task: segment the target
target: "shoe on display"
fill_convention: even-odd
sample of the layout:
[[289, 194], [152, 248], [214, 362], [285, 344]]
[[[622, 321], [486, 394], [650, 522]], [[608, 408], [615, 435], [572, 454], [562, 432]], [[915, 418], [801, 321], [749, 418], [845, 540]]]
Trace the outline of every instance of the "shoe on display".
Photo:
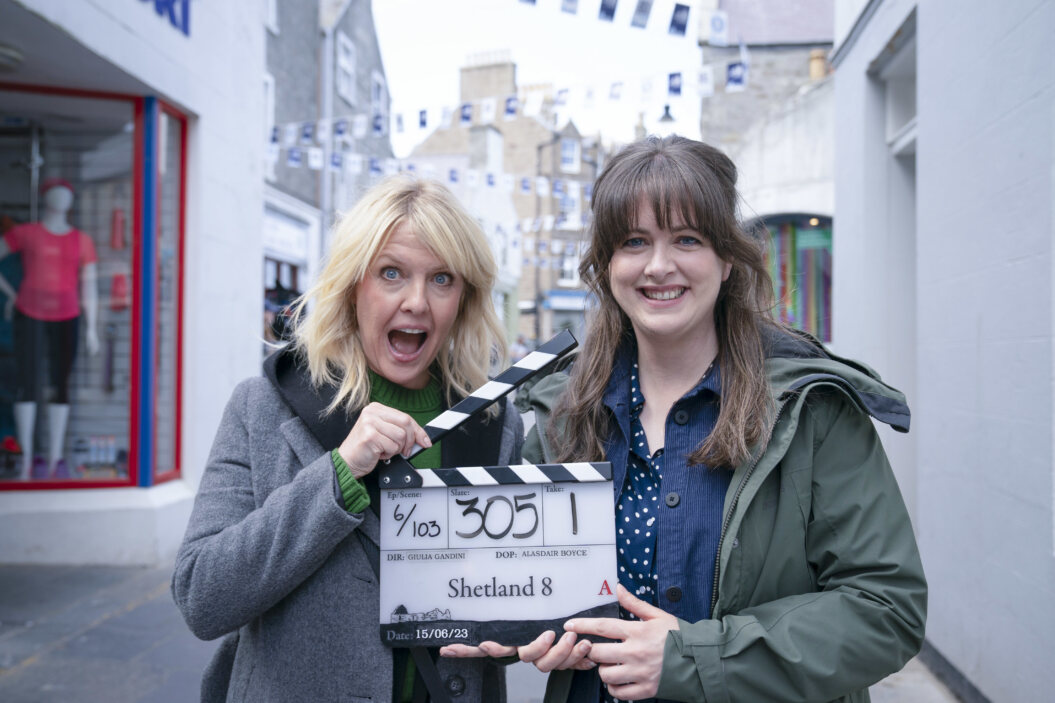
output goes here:
[[61, 458], [56, 461], [52, 474], [52, 478], [59, 479], [69, 479], [71, 476], [68, 465], [64, 458]]
[[48, 461], [43, 457], [39, 456], [35, 456], [33, 460], [30, 478], [36, 480], [43, 480], [48, 478]]

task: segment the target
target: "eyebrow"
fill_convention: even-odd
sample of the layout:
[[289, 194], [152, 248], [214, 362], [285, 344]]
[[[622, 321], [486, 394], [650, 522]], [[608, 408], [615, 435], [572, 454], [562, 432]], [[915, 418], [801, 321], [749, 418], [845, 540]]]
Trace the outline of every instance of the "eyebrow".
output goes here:
[[[687, 224], [670, 229], [671, 233], [677, 233], [686, 231], [690, 231], [700, 233], [700, 232], [697, 228]], [[650, 231], [636, 226], [629, 229], [628, 233], [650, 234]]]
[[[405, 268], [405, 263], [397, 257], [387, 253], [380, 253], [376, 258], [373, 265], [388, 266], [392, 266], [400, 268]], [[450, 275], [461, 276], [454, 268], [441, 261], [439, 265], [428, 270], [428, 273], [446, 273]]]

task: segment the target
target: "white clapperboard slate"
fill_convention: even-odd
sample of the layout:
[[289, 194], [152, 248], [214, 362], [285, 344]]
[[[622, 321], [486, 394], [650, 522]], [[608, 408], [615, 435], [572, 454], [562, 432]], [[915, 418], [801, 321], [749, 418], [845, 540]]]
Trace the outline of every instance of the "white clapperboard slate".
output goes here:
[[[615, 535], [611, 466], [608, 462], [417, 469], [398, 456], [381, 469], [380, 635], [384, 644], [394, 647], [436, 646], [453, 643], [475, 644], [488, 640], [510, 645], [526, 645], [547, 628], [563, 634], [563, 622], [572, 617], [617, 617]], [[433, 443], [578, 346], [573, 334], [564, 331], [423, 427]], [[407, 459], [422, 451], [416, 445]]]

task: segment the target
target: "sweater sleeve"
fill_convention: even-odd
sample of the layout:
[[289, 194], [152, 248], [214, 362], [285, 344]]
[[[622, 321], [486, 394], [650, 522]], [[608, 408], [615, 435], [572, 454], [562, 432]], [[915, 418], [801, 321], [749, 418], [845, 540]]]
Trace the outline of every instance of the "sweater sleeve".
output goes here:
[[898, 669], [919, 650], [923, 638], [926, 607], [926, 584], [910, 520], [872, 421], [843, 398], [821, 403], [815, 415], [812, 485], [812, 508], [806, 530], [805, 556], [816, 578], [818, 591], [792, 595], [745, 608], [739, 612], [695, 623], [679, 622], [680, 629], [667, 635], [658, 697], [676, 700], [705, 700], [710, 703], [750, 700], [784, 701], [831, 700], [866, 687]]
[[370, 499], [367, 488], [353, 475], [350, 468], [341, 456], [338, 450], [334, 449], [331, 453], [336, 478], [340, 493], [342, 504], [349, 513], [362, 513], [370, 504]]
[[[247, 423], [250, 389], [248, 382], [237, 387], [225, 410], [193, 508], [184, 540], [178, 552], [172, 583], [173, 597], [193, 633], [201, 639], [212, 639], [231, 632], [265, 612], [300, 585], [324, 563], [335, 547], [361, 523], [363, 516], [350, 514], [339, 505], [333, 492], [334, 466], [328, 451], [299, 470], [277, 465], [253, 466], [251, 460], [254, 437]], [[287, 471], [294, 477], [289, 482], [273, 490], [259, 506], [254, 492], [253, 471]]]

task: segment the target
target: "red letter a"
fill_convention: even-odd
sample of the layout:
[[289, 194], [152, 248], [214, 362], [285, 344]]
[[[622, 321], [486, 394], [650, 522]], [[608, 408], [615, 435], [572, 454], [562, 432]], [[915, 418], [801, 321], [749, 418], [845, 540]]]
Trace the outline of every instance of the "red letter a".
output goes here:
[[606, 594], [608, 595], [612, 595], [612, 591], [609, 586], [606, 579], [603, 583], [598, 595]]

